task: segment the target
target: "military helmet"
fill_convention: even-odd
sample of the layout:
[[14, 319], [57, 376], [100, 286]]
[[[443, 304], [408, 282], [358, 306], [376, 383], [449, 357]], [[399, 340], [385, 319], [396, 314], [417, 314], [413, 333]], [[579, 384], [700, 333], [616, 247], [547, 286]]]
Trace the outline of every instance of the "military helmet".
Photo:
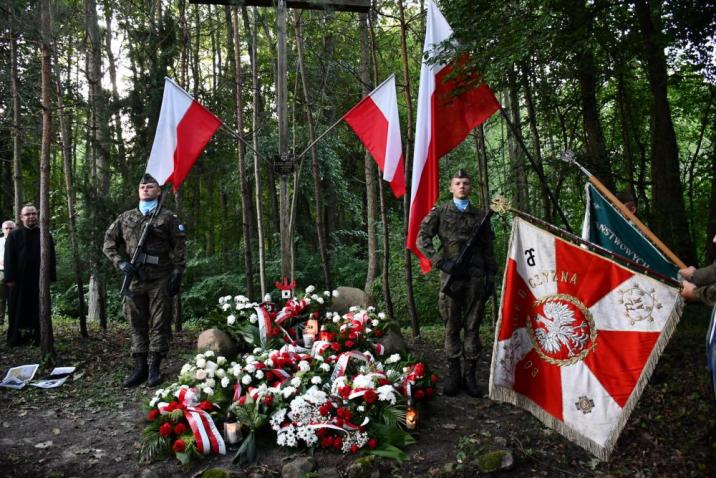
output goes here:
[[154, 183], [158, 185], [158, 181], [150, 174], [146, 173], [141, 177], [139, 184], [143, 184]]
[[467, 171], [461, 168], [460, 167], [451, 177], [451, 179], [458, 178], [465, 178], [471, 180], [471, 178]]

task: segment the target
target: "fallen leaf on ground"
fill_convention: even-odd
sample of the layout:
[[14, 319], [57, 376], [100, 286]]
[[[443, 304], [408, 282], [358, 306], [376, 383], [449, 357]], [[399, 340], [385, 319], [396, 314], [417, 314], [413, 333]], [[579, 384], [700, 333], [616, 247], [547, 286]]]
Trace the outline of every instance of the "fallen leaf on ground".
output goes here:
[[44, 449], [49, 447], [53, 445], [53, 442], [51, 441], [46, 441], [44, 442], [36, 443], [35, 448]]

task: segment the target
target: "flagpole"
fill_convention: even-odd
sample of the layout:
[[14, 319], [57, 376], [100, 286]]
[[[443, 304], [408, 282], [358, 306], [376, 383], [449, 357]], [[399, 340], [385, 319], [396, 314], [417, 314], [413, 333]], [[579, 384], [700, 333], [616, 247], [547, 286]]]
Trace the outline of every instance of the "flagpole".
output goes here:
[[[350, 113], [368, 96], [370, 96], [370, 92], [368, 95], [364, 97], [357, 103], [351, 108], [347, 111], [334, 123], [328, 128], [305, 148], [296, 158], [297, 161], [301, 158], [318, 142], [327, 134], [339, 124], [341, 123], [346, 116]], [[371, 93], [377, 90], [396, 75], [392, 74], [375, 88], [371, 92]]]
[[682, 284], [678, 280], [665, 276], [654, 270], [620, 255], [616, 254], [601, 246], [590, 242], [571, 232], [559, 228], [528, 213], [515, 209], [509, 205], [505, 199], [499, 197], [494, 199], [491, 208], [500, 214], [508, 211], [535, 225], [543, 228], [563, 239], [586, 247], [590, 250], [606, 256], [613, 260], [663, 283], [675, 287], [680, 288]]
[[545, 188], [559, 215], [564, 225], [568, 232], [573, 233], [573, 232], [565, 215], [558, 203], [557, 200], [549, 186], [542, 170], [538, 168], [535, 161], [529, 152], [524, 142], [520, 133], [509, 118], [506, 112], [502, 106], [500, 106], [500, 111], [510, 130], [530, 162], [533, 168], [537, 174], [543, 187]]
[[635, 215], [595, 176], [588, 170], [576, 161], [572, 152], [568, 150], [561, 158], [565, 161], [574, 164], [586, 175], [590, 183], [596, 188], [630, 221], [634, 224], [637, 228], [646, 238], [675, 264], [681, 269], [687, 268], [686, 264], [672, 251]]

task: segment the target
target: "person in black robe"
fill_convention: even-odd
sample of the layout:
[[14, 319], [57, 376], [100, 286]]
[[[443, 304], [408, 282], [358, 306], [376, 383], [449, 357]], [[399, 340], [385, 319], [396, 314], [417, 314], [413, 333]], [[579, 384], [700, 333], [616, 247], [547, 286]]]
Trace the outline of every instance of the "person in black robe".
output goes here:
[[[5, 272], [4, 281], [7, 287], [8, 296], [8, 310], [9, 324], [7, 334], [8, 344], [12, 346], [22, 345], [31, 341], [36, 344], [40, 341], [39, 318], [40, 243], [40, 229], [38, 225], [38, 211], [32, 204], [23, 207], [21, 214], [22, 225], [14, 230], [6, 239], [4, 260]], [[54, 241], [50, 235], [50, 253], [49, 276], [51, 281], [56, 281], [56, 271]]]

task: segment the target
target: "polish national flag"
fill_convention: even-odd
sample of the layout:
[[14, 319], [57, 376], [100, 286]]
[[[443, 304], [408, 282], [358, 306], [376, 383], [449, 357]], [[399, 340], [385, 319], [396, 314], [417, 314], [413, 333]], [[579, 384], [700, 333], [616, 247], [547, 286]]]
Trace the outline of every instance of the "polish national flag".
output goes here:
[[171, 183], [175, 192], [177, 191], [205, 146], [222, 123], [219, 119], [203, 106], [192, 98], [189, 94], [169, 78], [165, 78], [165, 84], [161, 108], [153, 145], [148, 162], [146, 172], [154, 177], [160, 185]]
[[[411, 188], [410, 213], [406, 245], [419, 259], [422, 272], [427, 273], [431, 268], [430, 261], [417, 249], [416, 240], [421, 222], [437, 200], [439, 193], [439, 159], [461, 143], [472, 129], [487, 120], [492, 114], [500, 109], [500, 105], [489, 87], [485, 83], [480, 84], [477, 75], [467, 78], [448, 78], [453, 70], [453, 63], [443, 64], [429, 64], [423, 59], [420, 78]], [[424, 54], [435, 56], [439, 44], [452, 36], [453, 31], [433, 1], [428, 0], [426, 35], [424, 43]]]
[[395, 81], [395, 77], [393, 74], [343, 116], [346, 121], [350, 125], [378, 165], [383, 174], [383, 179], [389, 182], [395, 197], [400, 197], [405, 193], [404, 160], [403, 156]]

